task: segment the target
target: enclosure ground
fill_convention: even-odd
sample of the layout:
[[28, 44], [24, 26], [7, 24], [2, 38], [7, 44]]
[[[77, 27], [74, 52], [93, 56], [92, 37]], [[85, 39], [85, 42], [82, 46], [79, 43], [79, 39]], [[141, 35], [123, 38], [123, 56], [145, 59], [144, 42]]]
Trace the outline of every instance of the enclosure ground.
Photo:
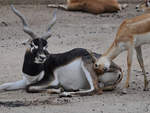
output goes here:
[[[0, 93], [0, 109], [0, 113], [58, 113], [122, 113], [150, 113], [150, 91], [143, 91], [144, 79], [139, 66], [135, 54], [134, 56], [131, 79], [128, 94], [124, 95], [121, 94], [121, 91], [125, 83], [126, 73], [126, 51], [115, 60], [115, 62], [121, 66], [124, 71], [124, 78], [122, 82], [118, 85], [117, 89], [111, 92], [106, 92], [102, 95], [87, 96], [83, 97], [63, 98], [59, 98], [58, 95], [40, 94], [29, 94], [22, 90], [20, 91], [16, 91], [6, 92]], [[58, 53], [63, 52], [79, 47], [90, 49], [94, 51], [99, 53], [103, 53], [110, 45], [114, 39], [118, 28], [122, 21], [127, 18], [131, 18], [141, 14], [135, 10], [136, 4], [129, 4], [129, 7], [121, 12], [109, 14], [110, 13], [96, 15], [80, 12], [68, 12], [60, 10], [57, 11], [57, 21], [55, 25], [52, 29], [52, 37], [48, 40], [49, 44], [48, 50], [52, 53]], [[22, 31], [22, 26], [21, 22], [18, 17], [14, 15], [8, 6], [1, 6], [0, 9], [0, 73], [0, 84], [14, 81], [18, 80], [22, 78], [22, 73], [21, 73], [24, 56], [25, 51], [28, 45], [25, 46], [21, 44], [22, 42], [30, 37]], [[52, 13], [54, 9], [47, 8], [46, 5], [21, 5], [15, 7], [19, 10], [25, 15], [29, 23], [31, 28], [41, 36], [46, 30], [48, 24], [52, 18]], [[145, 63], [145, 67], [148, 72], [150, 72], [150, 60], [149, 58], [150, 54], [149, 45], [143, 47], [143, 54]], [[148, 79], [150, 80], [150, 74], [147, 72]], [[5, 105], [1, 102], [8, 102]], [[16, 108], [17, 104], [22, 105], [17, 107]]]

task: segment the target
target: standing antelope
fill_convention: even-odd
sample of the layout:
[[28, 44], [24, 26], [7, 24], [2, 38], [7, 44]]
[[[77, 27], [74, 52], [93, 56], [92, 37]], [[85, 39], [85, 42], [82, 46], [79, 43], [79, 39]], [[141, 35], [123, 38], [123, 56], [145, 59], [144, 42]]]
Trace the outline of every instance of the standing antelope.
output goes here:
[[117, 0], [67, 0], [67, 5], [61, 5], [49, 4], [48, 7], [60, 8], [65, 10], [76, 11], [83, 11], [95, 14], [98, 14], [106, 12], [116, 12], [128, 6], [126, 5], [128, 4], [124, 4], [122, 5], [117, 2]]
[[[111, 65], [111, 69], [106, 72], [105, 74], [99, 75], [94, 72], [93, 67], [93, 59], [94, 61], [96, 56], [99, 59], [100, 55], [92, 52], [88, 52], [88, 50], [80, 48], [77, 48], [67, 52], [58, 54], [49, 54], [46, 48], [47, 48], [48, 44], [47, 45], [47, 40], [51, 35], [50, 31], [56, 20], [56, 15], [54, 12], [54, 16], [52, 21], [49, 27], [48, 28], [48, 32], [44, 35], [40, 37], [38, 36], [29, 28], [24, 16], [17, 10], [15, 9], [13, 5], [11, 7], [14, 13], [21, 19], [24, 26], [24, 32], [30, 35], [32, 39], [30, 43], [30, 46], [26, 51], [24, 58], [23, 68], [22, 71], [23, 79], [15, 82], [9, 83], [7, 83], [0, 85], [0, 91], [11, 90], [22, 89], [26, 89], [27, 92], [39, 92], [60, 93], [64, 96], [80, 94], [81, 95], [85, 95], [97, 93], [101, 94], [103, 89], [104, 90], [111, 90], [115, 88], [118, 83], [122, 80], [123, 75], [120, 67], [113, 63]], [[62, 92], [61, 87], [65, 92], [61, 93]]]
[[116, 35], [116, 37], [114, 41], [110, 47], [96, 62], [94, 68], [98, 71], [102, 73], [104, 72], [102, 71], [109, 69], [112, 60], [114, 60], [121, 52], [126, 51], [128, 52], [127, 57], [127, 63], [128, 67], [127, 72], [127, 78], [124, 90], [123, 89], [123, 93], [127, 93], [127, 89], [129, 86], [129, 82], [130, 78], [132, 61], [133, 53], [133, 49], [135, 48], [137, 56], [137, 58], [141, 68], [144, 75], [144, 90], [147, 91], [148, 89], [148, 82], [144, 65], [142, 54], [141, 46], [144, 44], [150, 44], [150, 14], [148, 13], [146, 13], [139, 16], [137, 16], [133, 18], [124, 20], [120, 26]]

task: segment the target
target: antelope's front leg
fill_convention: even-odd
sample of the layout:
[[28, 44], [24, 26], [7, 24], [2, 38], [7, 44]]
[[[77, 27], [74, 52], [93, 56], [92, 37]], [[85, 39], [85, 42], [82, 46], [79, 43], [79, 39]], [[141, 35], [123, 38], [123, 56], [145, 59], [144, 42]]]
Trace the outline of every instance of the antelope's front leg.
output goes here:
[[10, 91], [14, 90], [23, 89], [26, 87], [27, 83], [26, 84], [26, 79], [23, 79], [15, 82], [5, 83], [1, 85], [0, 86], [0, 92], [3, 91]]
[[132, 61], [133, 55], [133, 47], [131, 45], [128, 50], [127, 61], [127, 67], [128, 65], [127, 73], [127, 77], [125, 86], [123, 90], [123, 93], [126, 94], [127, 93], [127, 89], [129, 86], [129, 84], [131, 72]]
[[26, 91], [29, 93], [33, 93], [46, 92], [50, 94], [53, 93], [60, 93], [61, 91], [59, 88], [59, 84], [57, 76], [57, 74], [54, 74], [54, 79], [52, 81], [49, 79], [44, 80], [44, 79], [35, 83], [31, 84], [27, 86]]

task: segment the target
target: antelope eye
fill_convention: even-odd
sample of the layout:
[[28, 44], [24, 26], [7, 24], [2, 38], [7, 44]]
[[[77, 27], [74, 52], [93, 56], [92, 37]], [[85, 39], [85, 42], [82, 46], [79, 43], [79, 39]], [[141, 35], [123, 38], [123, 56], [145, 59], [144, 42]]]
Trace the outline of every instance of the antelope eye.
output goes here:
[[30, 45], [32, 48], [36, 48], [37, 50], [38, 46], [39, 45], [36, 45], [33, 41]]
[[39, 43], [39, 39], [34, 39], [36, 40], [33, 40], [34, 45], [38, 45]]
[[34, 46], [33, 42], [29, 45], [32, 47]]
[[47, 41], [43, 40], [42, 43], [43, 46], [47, 48]]
[[46, 50], [48, 46], [44, 46], [43, 49]]

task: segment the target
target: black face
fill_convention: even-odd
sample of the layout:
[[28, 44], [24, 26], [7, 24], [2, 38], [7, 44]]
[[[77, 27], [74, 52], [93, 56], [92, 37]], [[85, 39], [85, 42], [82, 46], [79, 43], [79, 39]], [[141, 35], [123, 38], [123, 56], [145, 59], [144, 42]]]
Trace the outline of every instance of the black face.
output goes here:
[[31, 47], [31, 51], [34, 56], [34, 62], [37, 63], [44, 63], [48, 55], [47, 46], [47, 41], [41, 38], [37, 38], [37, 39], [32, 40], [30, 45]]

